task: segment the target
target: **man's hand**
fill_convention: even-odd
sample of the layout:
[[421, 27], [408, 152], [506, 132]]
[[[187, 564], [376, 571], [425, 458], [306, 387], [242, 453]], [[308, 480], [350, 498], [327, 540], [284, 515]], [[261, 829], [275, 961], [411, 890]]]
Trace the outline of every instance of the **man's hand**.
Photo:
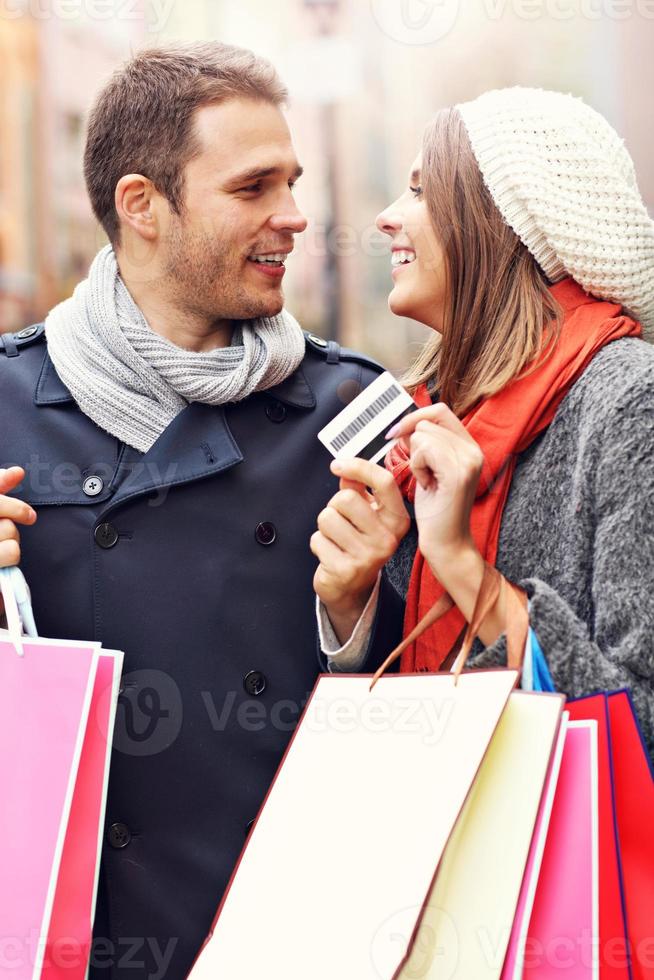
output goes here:
[[[8, 567], [18, 564], [21, 556], [20, 547], [20, 537], [17, 524], [30, 525], [36, 521], [37, 517], [36, 512], [26, 503], [14, 497], [5, 495], [20, 484], [25, 476], [25, 472], [21, 467], [15, 466], [7, 469], [0, 469], [0, 567]], [[4, 615], [4, 603], [0, 595], [0, 615]]]
[[320, 562], [314, 577], [314, 589], [326, 607], [330, 620], [341, 644], [349, 638], [369, 598], [380, 569], [394, 553], [410, 526], [410, 520], [400, 492], [390, 472], [376, 464], [359, 458], [331, 462], [331, 471], [341, 477], [339, 490], [318, 516], [318, 530], [311, 536], [310, 549]]

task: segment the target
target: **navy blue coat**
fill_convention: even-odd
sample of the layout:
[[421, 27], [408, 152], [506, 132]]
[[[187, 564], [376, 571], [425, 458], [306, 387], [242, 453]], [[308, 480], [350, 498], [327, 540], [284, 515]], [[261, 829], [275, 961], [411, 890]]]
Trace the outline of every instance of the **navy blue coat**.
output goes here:
[[[194, 403], [181, 412], [146, 454], [137, 452], [100, 429], [80, 411], [53, 368], [41, 326], [3, 337], [0, 355], [1, 466], [22, 465], [28, 474], [15, 493], [37, 509], [36, 525], [21, 529], [22, 568], [30, 585], [37, 628], [42, 636], [99, 641], [126, 654], [116, 724], [92, 965], [94, 978], [184, 978], [207, 933], [237, 857], [319, 671], [326, 668], [317, 651], [312, 579], [316, 562], [308, 547], [318, 513], [338, 487], [316, 433], [382, 369], [364, 356], [309, 338], [302, 366], [280, 386], [223, 408]], [[402, 606], [387, 582], [365, 669], [372, 671], [398, 640]]]

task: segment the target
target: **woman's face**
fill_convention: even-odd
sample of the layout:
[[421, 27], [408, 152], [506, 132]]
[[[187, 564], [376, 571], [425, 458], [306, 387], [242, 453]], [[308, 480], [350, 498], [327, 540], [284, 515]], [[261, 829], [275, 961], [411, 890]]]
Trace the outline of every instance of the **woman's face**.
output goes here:
[[445, 256], [444, 251], [433, 229], [421, 187], [421, 154], [412, 166], [407, 189], [399, 198], [379, 215], [376, 220], [377, 227], [391, 238], [391, 273], [394, 283], [388, 302], [391, 310], [395, 315], [413, 318], [440, 332], [442, 328], [446, 297]]

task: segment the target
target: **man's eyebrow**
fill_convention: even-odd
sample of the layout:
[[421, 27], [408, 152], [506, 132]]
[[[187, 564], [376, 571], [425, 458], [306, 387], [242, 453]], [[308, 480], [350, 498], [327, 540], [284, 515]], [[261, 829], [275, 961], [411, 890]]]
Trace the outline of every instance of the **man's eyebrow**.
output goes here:
[[[260, 168], [255, 168], [229, 177], [227, 182], [231, 185], [239, 185], [266, 178], [272, 176], [276, 176], [284, 172], [285, 167], [277, 166], [278, 167]], [[297, 165], [292, 174], [292, 179], [297, 180], [304, 173], [303, 166]]]
[[414, 169], [411, 173], [410, 178], [410, 182], [412, 185], [419, 184], [421, 175], [420, 169]]

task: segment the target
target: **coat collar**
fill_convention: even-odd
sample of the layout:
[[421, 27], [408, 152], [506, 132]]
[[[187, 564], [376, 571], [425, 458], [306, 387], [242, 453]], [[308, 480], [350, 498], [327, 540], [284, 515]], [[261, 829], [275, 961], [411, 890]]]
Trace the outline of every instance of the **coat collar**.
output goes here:
[[37, 382], [34, 398], [35, 405], [40, 406], [62, 404], [74, 401], [72, 395], [59, 377], [51, 360], [46, 346], [43, 364]]
[[306, 409], [313, 409], [316, 405], [316, 399], [304, 373], [301, 364], [295, 372], [278, 385], [263, 392], [263, 394], [274, 398], [289, 406]]
[[[307, 380], [301, 364], [295, 372], [282, 382], [274, 387], [266, 390], [264, 394], [280, 401], [287, 405], [303, 409], [313, 409], [316, 405], [315, 395]], [[46, 348], [44, 360], [36, 387], [34, 401], [37, 406], [50, 406], [69, 403], [74, 401], [73, 396], [61, 380], [57, 372]]]
[[[228, 469], [243, 461], [244, 456], [234, 438], [227, 422], [225, 409], [195, 402], [190, 404], [177, 415], [144, 455], [124, 444], [115, 462], [115, 468], [100, 521], [117, 506], [129, 499], [164, 487], [191, 482]], [[34, 399], [36, 405], [54, 407], [75, 404], [73, 396], [63, 383], [46, 351], [41, 371], [37, 382]], [[316, 404], [315, 396], [300, 366], [288, 379], [262, 394], [301, 409], [313, 409]], [[92, 499], [86, 498], [80, 502], [91, 503]]]

